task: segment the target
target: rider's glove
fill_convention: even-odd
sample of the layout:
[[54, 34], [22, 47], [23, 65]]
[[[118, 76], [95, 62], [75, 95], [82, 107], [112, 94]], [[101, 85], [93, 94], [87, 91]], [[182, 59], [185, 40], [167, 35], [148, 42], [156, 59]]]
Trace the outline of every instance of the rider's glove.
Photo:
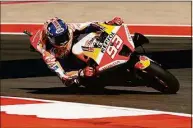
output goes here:
[[78, 84], [79, 83], [78, 79], [74, 78], [69, 78], [63, 77], [62, 80], [63, 84], [68, 87], [74, 84]]
[[67, 74], [69, 73], [67, 73], [61, 78], [64, 85], [65, 84], [66, 86], [70, 86], [74, 84], [78, 85], [79, 83], [78, 75], [71, 76]]
[[112, 25], [122, 25], [124, 22], [122, 18], [118, 17], [114, 17], [112, 20], [107, 22], [107, 24]]
[[65, 86], [69, 86], [73, 84], [74, 82], [74, 80], [70, 78], [62, 77], [62, 81]]
[[79, 76], [84, 77], [90, 77], [95, 76], [96, 72], [96, 69], [92, 67], [88, 66], [86, 67], [85, 68], [80, 70], [79, 72]]

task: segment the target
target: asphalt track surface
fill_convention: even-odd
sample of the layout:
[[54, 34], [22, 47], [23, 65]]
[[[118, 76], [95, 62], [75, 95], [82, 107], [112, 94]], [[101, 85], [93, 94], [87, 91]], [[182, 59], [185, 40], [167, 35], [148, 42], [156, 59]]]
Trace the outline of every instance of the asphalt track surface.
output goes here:
[[[145, 87], [122, 87], [118, 85], [117, 87], [106, 87], [104, 91], [99, 93], [91, 93], [87, 91], [83, 88], [79, 88], [78, 90], [70, 89], [63, 86], [61, 82], [56, 76], [36, 77], [27, 78], [7, 79], [1, 79], [1, 96], [5, 96], [32, 97], [32, 98], [49, 99], [63, 101], [75, 102], [86, 103], [117, 106], [139, 108], [157, 110], [169, 111], [173, 112], [188, 113], [188, 114], [192, 113], [191, 109], [192, 109], [191, 105], [192, 85], [191, 81], [192, 77], [192, 68], [186, 68], [184, 69], [170, 69], [171, 73], [175, 75], [179, 81], [181, 86], [177, 94], [173, 94], [171, 95], [167, 94], [162, 94], [153, 89]], [[9, 57], [13, 57], [18, 54], [9, 54]], [[184, 45], [180, 40], [178, 44], [180, 47], [180, 43]], [[5, 44], [5, 42], [1, 42], [1, 44]], [[192, 48], [189, 45], [188, 48]], [[171, 47], [174, 49], [176, 47]], [[10, 43], [10, 41], [7, 42]], [[17, 46], [19, 45], [14, 45]], [[20, 67], [15, 67], [18, 68]]]
[[[2, 61], [15, 60], [34, 59], [40, 58], [39, 54], [38, 53], [34, 53], [29, 51], [29, 47], [30, 43], [29, 38], [27, 35], [10, 35], [4, 34], [6, 35], [1, 35], [1, 40], [0, 44], [1, 44], [0, 50], [1, 54], [1, 59]], [[150, 51], [151, 52], [162, 51], [166, 51], [185, 50], [191, 50], [192, 42], [191, 37], [146, 37], [149, 39], [150, 43], [148, 44], [144, 44], [143, 47], [145, 48], [146, 52]], [[141, 47], [137, 50], [142, 51]]]
[[1, 95], [7, 96], [30, 97], [44, 99], [49, 99], [54, 100], [74, 102], [87, 103], [96, 104], [109, 105], [125, 107], [142, 108], [146, 109], [159, 110], [175, 112], [186, 113], [190, 114], [191, 112], [191, 72], [191, 67], [186, 69], [174, 69], [170, 70], [178, 79], [180, 83], [181, 87], [177, 94], [162, 94], [150, 88], [142, 87], [118, 87], [120, 86], [114, 87], [106, 87], [104, 91], [99, 93], [91, 93], [83, 88], [76, 90], [71, 89], [64, 87], [58, 78], [53, 76], [49, 77], [22, 78], [14, 79], [5, 79], [1, 80]]

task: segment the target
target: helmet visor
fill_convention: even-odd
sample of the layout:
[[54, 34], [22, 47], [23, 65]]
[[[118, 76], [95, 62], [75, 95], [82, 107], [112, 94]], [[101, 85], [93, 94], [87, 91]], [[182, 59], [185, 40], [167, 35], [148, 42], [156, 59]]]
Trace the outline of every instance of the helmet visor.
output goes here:
[[53, 43], [54, 45], [61, 46], [65, 46], [69, 40], [69, 34], [67, 30], [66, 32], [61, 35], [54, 37], [50, 38], [52, 44]]

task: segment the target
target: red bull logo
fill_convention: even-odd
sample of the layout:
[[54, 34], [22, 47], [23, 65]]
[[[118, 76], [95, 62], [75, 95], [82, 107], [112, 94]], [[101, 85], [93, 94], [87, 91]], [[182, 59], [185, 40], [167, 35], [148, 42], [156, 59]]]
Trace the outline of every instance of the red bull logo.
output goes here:
[[150, 61], [148, 57], [144, 56], [140, 56], [139, 59], [140, 61], [135, 64], [135, 68], [139, 69], [143, 69], [147, 68], [150, 64]]

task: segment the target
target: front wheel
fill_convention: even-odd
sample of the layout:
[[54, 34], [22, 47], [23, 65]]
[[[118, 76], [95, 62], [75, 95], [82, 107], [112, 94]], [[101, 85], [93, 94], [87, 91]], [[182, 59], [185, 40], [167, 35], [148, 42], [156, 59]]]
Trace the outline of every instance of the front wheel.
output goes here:
[[144, 68], [144, 72], [140, 72], [141, 75], [139, 76], [143, 75], [143, 79], [149, 83], [149, 86], [163, 93], [172, 94], [174, 94], [179, 90], [180, 86], [179, 82], [174, 75], [170, 73], [170, 72], [164, 69], [155, 63], [151, 62], [150, 66], [145, 69]]

